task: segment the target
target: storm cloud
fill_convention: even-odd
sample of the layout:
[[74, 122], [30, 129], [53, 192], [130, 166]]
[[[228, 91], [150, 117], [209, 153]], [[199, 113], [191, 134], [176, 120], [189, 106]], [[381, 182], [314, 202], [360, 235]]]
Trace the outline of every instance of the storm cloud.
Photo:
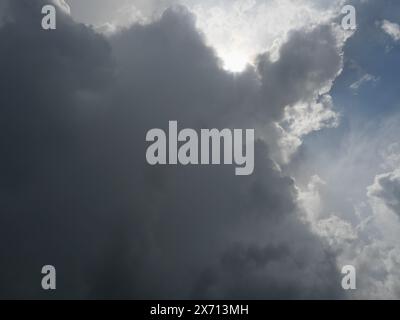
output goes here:
[[[0, 208], [1, 255], [0, 298], [257, 298], [343, 298], [335, 254], [301, 219], [297, 188], [293, 179], [282, 172], [272, 158], [270, 148], [279, 148], [274, 136], [259, 134], [255, 150], [255, 172], [249, 177], [236, 177], [231, 166], [185, 167], [181, 166], [151, 167], [145, 161], [145, 133], [152, 128], [167, 128], [169, 120], [176, 120], [184, 128], [272, 128], [276, 123], [285, 119], [285, 110], [299, 103], [319, 103], [320, 96], [341, 71], [341, 54], [334, 26], [325, 25], [292, 33], [280, 50], [280, 59], [274, 62], [267, 54], [260, 55], [254, 68], [250, 66], [242, 73], [234, 74], [223, 70], [222, 63], [195, 24], [195, 16], [182, 6], [174, 6], [166, 10], [158, 20], [147, 24], [135, 24], [106, 38], [91, 27], [75, 22], [66, 11], [58, 10], [57, 30], [42, 31], [40, 9], [44, 1], [1, 1], [3, 24], [0, 29], [0, 142], [3, 152], [1, 159]], [[41, 266], [52, 263], [57, 269], [57, 292], [49, 294], [40, 288]]]

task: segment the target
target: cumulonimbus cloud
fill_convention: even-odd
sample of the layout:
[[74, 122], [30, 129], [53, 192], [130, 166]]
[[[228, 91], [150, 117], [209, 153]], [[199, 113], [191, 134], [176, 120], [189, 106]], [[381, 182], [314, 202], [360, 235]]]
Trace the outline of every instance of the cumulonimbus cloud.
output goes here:
[[208, 127], [272, 127], [284, 118], [286, 107], [318, 100], [318, 93], [336, 77], [341, 68], [341, 54], [334, 28], [325, 25], [293, 33], [281, 48], [279, 60], [273, 62], [265, 55], [261, 55], [257, 66], [237, 75], [224, 71], [214, 49], [206, 45], [194, 22], [194, 16], [181, 6], [166, 10], [158, 21], [145, 25], [136, 24], [106, 39], [89, 27], [75, 23], [67, 14], [59, 18], [56, 31], [44, 32], [40, 26], [40, 11], [36, 10], [41, 2], [12, 1], [6, 14], [11, 19], [0, 28], [0, 51], [8, 53], [0, 57], [0, 83], [5, 93], [0, 96], [0, 142], [9, 151], [1, 160], [1, 202], [2, 266], [0, 295], [4, 297], [43, 297], [43, 292], [35, 284], [40, 266], [51, 262], [58, 267], [58, 297], [95, 298], [343, 298], [334, 255], [316, 235], [300, 220], [297, 193], [293, 179], [283, 174], [271, 158], [270, 148], [277, 145], [273, 137], [260, 135], [256, 147], [256, 168], [253, 176], [236, 178], [229, 167], [151, 167], [145, 163], [145, 134], [149, 129], [167, 126], [170, 119], [184, 126], [198, 129]]

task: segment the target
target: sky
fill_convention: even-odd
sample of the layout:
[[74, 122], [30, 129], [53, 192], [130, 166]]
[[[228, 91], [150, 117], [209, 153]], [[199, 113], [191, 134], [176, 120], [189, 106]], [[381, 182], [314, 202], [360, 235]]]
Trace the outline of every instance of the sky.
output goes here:
[[[233, 0], [113, 0], [0, 0], [0, 139], [4, 152], [0, 162], [0, 284], [0, 298], [82, 299], [400, 299], [400, 175], [399, 106], [400, 2], [393, 0]], [[256, 129], [254, 174], [236, 177], [231, 166], [150, 166], [146, 161], [146, 132], [153, 128], [167, 128], [170, 120], [177, 120], [182, 128]], [[57, 270], [57, 289], [51, 293], [40, 288], [42, 265], [54, 265]], [[57, 30], [43, 31], [41, 7], [50, 2], [57, 7]], [[341, 9], [348, 3], [356, 8], [357, 30], [343, 30]], [[344, 265], [353, 265], [357, 272], [357, 290], [344, 290], [341, 285]]]

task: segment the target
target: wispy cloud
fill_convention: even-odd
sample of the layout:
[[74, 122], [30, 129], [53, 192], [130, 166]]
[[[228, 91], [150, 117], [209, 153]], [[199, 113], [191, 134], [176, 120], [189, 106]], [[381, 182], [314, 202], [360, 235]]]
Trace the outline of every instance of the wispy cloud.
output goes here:
[[383, 20], [381, 27], [394, 41], [399, 41], [400, 39], [400, 25], [389, 21], [387, 20]]
[[370, 82], [377, 83], [375, 82], [379, 81], [379, 77], [374, 76], [370, 74], [365, 74], [358, 80], [352, 84], [350, 85], [350, 89], [356, 92], [362, 86], [368, 82]]

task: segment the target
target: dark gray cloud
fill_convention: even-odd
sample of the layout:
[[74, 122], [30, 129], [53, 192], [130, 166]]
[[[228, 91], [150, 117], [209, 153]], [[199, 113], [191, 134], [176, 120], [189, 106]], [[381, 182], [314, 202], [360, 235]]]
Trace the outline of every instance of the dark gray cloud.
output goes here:
[[[329, 29], [293, 35], [283, 50], [281, 61], [275, 65], [265, 61], [260, 66], [262, 78], [252, 69], [235, 76], [222, 70], [213, 50], [205, 45], [202, 37], [194, 26], [193, 16], [182, 7], [167, 10], [160, 20], [145, 26], [135, 25], [107, 40], [84, 25], [74, 23], [67, 15], [60, 13], [56, 31], [42, 31], [40, 24], [40, 1], [8, 1], [7, 22], [0, 28], [0, 84], [3, 90], [0, 96], [0, 142], [4, 153], [1, 159], [0, 206], [1, 258], [0, 297], [13, 298], [341, 298], [340, 281], [334, 257], [321, 241], [299, 220], [294, 181], [279, 172], [271, 159], [265, 141], [257, 141], [254, 175], [236, 178], [231, 167], [150, 167], [145, 163], [146, 131], [157, 127], [166, 128], [169, 120], [177, 120], [181, 127], [203, 128], [222, 127], [246, 128], [256, 121], [260, 99], [273, 90], [269, 73], [274, 76], [296, 64], [291, 49], [303, 44], [318, 46], [320, 36], [329, 37]], [[304, 59], [299, 74], [306, 75], [306, 84], [279, 78], [284, 85], [282, 94], [299, 87], [289, 102], [301, 99], [300, 91], [325, 81], [334, 73], [334, 68], [315, 74], [315, 69], [324, 68], [323, 62]], [[47, 263], [57, 267], [58, 290], [54, 293], [44, 293], [40, 287], [40, 268]], [[273, 103], [263, 106], [276, 116], [286, 102], [274, 88]], [[339, 63], [328, 45], [322, 55]], [[273, 121], [266, 116], [265, 123]]]
[[267, 111], [267, 115], [271, 116], [278, 120], [282, 118], [285, 106], [293, 106], [299, 102], [307, 103], [315, 100], [321, 92], [324, 93], [324, 88], [330, 87], [332, 81], [341, 70], [342, 60], [338, 50], [338, 41], [331, 27], [326, 25], [322, 25], [308, 32], [301, 30], [293, 31], [289, 36], [289, 41], [281, 46], [280, 51], [280, 59], [273, 63], [267, 54], [260, 56], [258, 66], [259, 72], [262, 76], [262, 100], [264, 107]]

